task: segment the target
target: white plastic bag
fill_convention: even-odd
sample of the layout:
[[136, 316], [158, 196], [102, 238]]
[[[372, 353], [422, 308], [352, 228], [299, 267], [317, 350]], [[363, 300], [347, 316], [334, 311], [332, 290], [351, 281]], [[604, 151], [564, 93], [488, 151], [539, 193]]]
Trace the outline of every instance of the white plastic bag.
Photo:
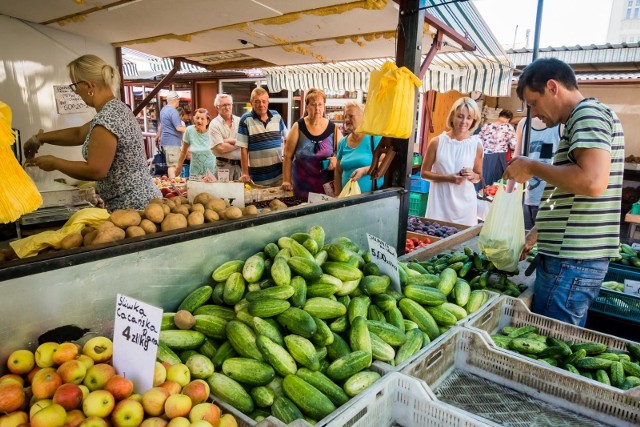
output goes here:
[[478, 247], [494, 265], [497, 269], [509, 272], [516, 270], [525, 242], [524, 218], [522, 205], [523, 185], [514, 183], [516, 181], [509, 180], [505, 190], [504, 185], [500, 185], [491, 205], [478, 239]]

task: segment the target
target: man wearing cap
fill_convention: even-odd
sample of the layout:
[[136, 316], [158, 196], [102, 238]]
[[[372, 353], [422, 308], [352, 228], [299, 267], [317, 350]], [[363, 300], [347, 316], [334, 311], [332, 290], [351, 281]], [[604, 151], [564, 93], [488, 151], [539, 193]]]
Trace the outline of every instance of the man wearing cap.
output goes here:
[[241, 148], [236, 145], [237, 134], [240, 117], [236, 116], [232, 114], [233, 100], [230, 94], [218, 94], [214, 101], [214, 105], [219, 114], [211, 122], [209, 126], [209, 137], [214, 155], [216, 156], [216, 175], [221, 171], [228, 170], [230, 181], [234, 181], [239, 180], [242, 174], [241, 165]]
[[176, 167], [180, 153], [183, 135], [186, 128], [176, 108], [179, 104], [180, 97], [177, 92], [172, 91], [167, 94], [167, 103], [160, 112], [161, 139], [161, 143], [166, 153], [166, 159], [168, 167], [168, 178], [175, 178], [176, 174]]

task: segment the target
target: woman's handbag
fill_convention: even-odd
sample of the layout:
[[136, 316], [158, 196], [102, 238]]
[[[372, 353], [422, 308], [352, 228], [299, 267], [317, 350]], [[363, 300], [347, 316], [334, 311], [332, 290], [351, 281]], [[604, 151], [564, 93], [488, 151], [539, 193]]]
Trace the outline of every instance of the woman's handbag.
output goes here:
[[155, 176], [156, 175], [166, 175], [168, 171], [168, 167], [166, 157], [166, 153], [164, 149], [161, 145], [156, 145], [157, 153], [154, 155], [151, 167], [151, 174]]

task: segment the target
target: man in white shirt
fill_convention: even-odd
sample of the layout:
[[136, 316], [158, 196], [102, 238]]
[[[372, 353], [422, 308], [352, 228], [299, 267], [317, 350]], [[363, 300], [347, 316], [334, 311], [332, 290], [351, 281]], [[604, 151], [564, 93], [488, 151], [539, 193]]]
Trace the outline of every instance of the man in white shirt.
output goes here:
[[229, 180], [234, 181], [239, 180], [242, 173], [240, 161], [241, 157], [241, 148], [236, 145], [236, 137], [240, 118], [232, 114], [233, 101], [231, 96], [227, 94], [218, 94], [214, 101], [214, 105], [219, 114], [211, 122], [209, 126], [209, 138], [211, 142], [212, 150], [216, 158], [216, 176], [222, 170], [228, 170], [229, 174]]

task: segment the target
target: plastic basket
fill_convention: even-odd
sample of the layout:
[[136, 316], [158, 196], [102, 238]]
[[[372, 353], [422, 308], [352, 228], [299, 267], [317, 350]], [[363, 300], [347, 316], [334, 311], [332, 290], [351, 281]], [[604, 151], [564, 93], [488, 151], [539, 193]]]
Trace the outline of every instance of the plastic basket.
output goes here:
[[605, 424], [619, 426], [637, 426], [640, 422], [640, 400], [630, 394], [619, 393], [615, 389], [567, 372], [555, 369], [495, 348], [486, 341], [481, 333], [467, 328], [457, 328], [452, 336], [440, 342], [417, 363], [405, 369], [401, 373], [423, 380], [441, 402], [451, 405], [462, 411], [501, 425], [524, 426], [584, 426]]
[[428, 193], [429, 191], [430, 185], [429, 181], [425, 180], [421, 178], [420, 174], [416, 174], [411, 176], [411, 182], [410, 191], [418, 193]]
[[428, 193], [419, 193], [411, 192], [410, 195], [409, 206], [409, 210], [408, 215], [423, 217], [425, 216], [428, 197]]
[[[640, 296], [619, 292], [601, 288], [599, 294], [590, 307], [591, 311], [622, 319], [636, 323], [640, 323]], [[640, 270], [634, 267], [610, 266], [608, 271], [605, 277], [605, 281], [614, 281], [624, 283], [625, 279], [640, 281]]]

